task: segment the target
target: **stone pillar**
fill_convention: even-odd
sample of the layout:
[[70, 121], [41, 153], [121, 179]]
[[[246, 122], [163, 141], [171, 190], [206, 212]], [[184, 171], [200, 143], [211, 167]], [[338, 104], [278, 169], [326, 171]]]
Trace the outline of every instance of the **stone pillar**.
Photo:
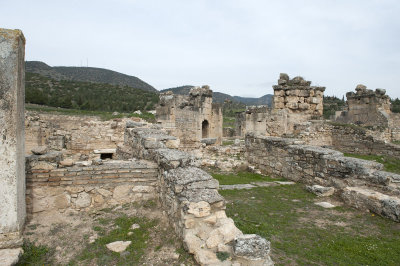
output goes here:
[[0, 29], [0, 248], [10, 248], [20, 246], [22, 242], [21, 232], [24, 225], [26, 212], [25, 195], [25, 160], [24, 135], [25, 66], [24, 58], [25, 52], [25, 38], [20, 30]]

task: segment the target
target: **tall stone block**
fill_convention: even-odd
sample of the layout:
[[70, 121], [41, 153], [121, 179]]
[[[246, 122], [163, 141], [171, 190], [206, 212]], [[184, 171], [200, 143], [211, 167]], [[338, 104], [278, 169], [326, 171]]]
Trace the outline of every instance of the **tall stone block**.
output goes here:
[[25, 41], [23, 33], [19, 30], [0, 29], [0, 248], [6, 248], [20, 246], [22, 241], [20, 234], [24, 224], [26, 211], [25, 202], [25, 173], [24, 138], [24, 125], [25, 73], [24, 69]]

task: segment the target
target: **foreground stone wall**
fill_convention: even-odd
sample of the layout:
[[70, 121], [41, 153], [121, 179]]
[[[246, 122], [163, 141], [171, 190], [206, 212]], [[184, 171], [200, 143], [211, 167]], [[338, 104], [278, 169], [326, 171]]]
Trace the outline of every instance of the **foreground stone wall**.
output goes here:
[[92, 116], [76, 116], [33, 112], [27, 110], [25, 123], [26, 137], [26, 154], [31, 154], [31, 150], [36, 147], [43, 146], [47, 146], [51, 150], [68, 150], [69, 154], [82, 155], [90, 155], [91, 158], [95, 158], [93, 151], [97, 149], [115, 149], [118, 145], [123, 143], [124, 137], [124, 133], [126, 121], [131, 120], [126, 118], [118, 118], [104, 122], [100, 118]]
[[[241, 231], [236, 228], [232, 219], [226, 216], [224, 199], [218, 192], [218, 181], [199, 168], [200, 162], [193, 156], [185, 152], [170, 148], [177, 139], [167, 135], [165, 131], [152, 127], [145, 128], [131, 124], [126, 128], [125, 139], [125, 146], [118, 148], [117, 153], [122, 157], [135, 156], [139, 158], [155, 161], [160, 169], [158, 179], [158, 192], [159, 200], [167, 214], [172, 225], [178, 235], [182, 239], [187, 250], [194, 255], [196, 261], [203, 265], [237, 265], [273, 265], [269, 256], [270, 248], [270, 243], [257, 235], [243, 235]], [[216, 252], [226, 252], [230, 254], [230, 259], [222, 263], [216, 256]]]
[[314, 146], [306, 145], [302, 141], [294, 139], [287, 139], [274, 137], [256, 136], [249, 134], [246, 137], [246, 149], [248, 162], [258, 167], [265, 173], [269, 175], [281, 177], [311, 185], [316, 184], [328, 187], [334, 187], [337, 194], [348, 204], [357, 208], [370, 210], [378, 214], [389, 218], [400, 223], [400, 175], [395, 174], [382, 171], [383, 165], [373, 162], [352, 158], [344, 157], [342, 153], [334, 150]]
[[0, 28], [0, 248], [7, 248], [16, 247], [22, 244], [21, 233], [25, 219], [25, 201], [24, 197], [25, 191], [24, 146], [24, 111], [25, 89], [24, 67], [25, 41], [23, 34], [20, 30], [9, 30]]
[[68, 209], [83, 210], [87, 210], [91, 208], [103, 208], [125, 203], [152, 199], [156, 199], [156, 186], [157, 182], [158, 168], [156, 164], [148, 161], [132, 160], [121, 161], [113, 160], [102, 162], [96, 162], [101, 165], [79, 165], [64, 167], [59, 163], [62, 161], [62, 153], [58, 152], [52, 152], [42, 155], [31, 155], [26, 158], [27, 172], [26, 178], [27, 186], [26, 194], [27, 210], [28, 214], [40, 212], [64, 211]]
[[159, 105], [156, 109], [157, 122], [164, 128], [168, 130], [169, 134], [179, 138], [181, 148], [186, 149], [200, 148], [202, 139], [214, 139], [209, 143], [217, 144], [221, 144], [223, 135], [222, 122], [223, 124], [222, 111], [220, 105], [212, 102], [212, 90], [207, 86], [193, 88], [190, 92], [189, 96], [183, 95], [175, 95], [170, 92], [160, 94], [160, 101]]

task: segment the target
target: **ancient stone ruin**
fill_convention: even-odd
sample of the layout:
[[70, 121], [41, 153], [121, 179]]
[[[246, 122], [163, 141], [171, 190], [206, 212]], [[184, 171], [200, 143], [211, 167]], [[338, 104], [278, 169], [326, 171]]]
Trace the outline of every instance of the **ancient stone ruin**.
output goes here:
[[365, 85], [357, 85], [356, 92], [349, 92], [346, 94], [347, 100], [347, 106], [346, 110], [337, 112], [335, 119], [336, 121], [346, 123], [353, 123], [359, 125], [370, 127], [375, 127], [388, 128], [392, 136], [393, 140], [400, 140], [400, 114], [396, 114], [392, 113], [390, 107], [391, 105], [389, 97], [384, 89], [369, 90]]
[[22, 243], [21, 232], [23, 229], [25, 221], [25, 181], [24, 136], [24, 111], [25, 107], [24, 102], [25, 87], [24, 70], [25, 38], [20, 30], [12, 30], [0, 29], [0, 134], [0, 241], [0, 249], [5, 248], [14, 248], [19, 247]]
[[[18, 258], [22, 241], [21, 233], [26, 219], [40, 213], [62, 213], [70, 210], [86, 212], [133, 202], [157, 201], [165, 216], [186, 248], [200, 265], [273, 265], [270, 255], [271, 243], [258, 235], [243, 234], [225, 213], [226, 201], [218, 192], [219, 182], [199, 167], [207, 166], [226, 171], [244, 169], [307, 184], [310, 191], [317, 194], [338, 196], [347, 204], [356, 208], [368, 210], [400, 223], [400, 175], [384, 172], [382, 164], [346, 157], [342, 153], [376, 154], [400, 158], [400, 146], [390, 142], [400, 139], [400, 116], [390, 113], [390, 100], [383, 90], [371, 91], [362, 86], [357, 86], [357, 93], [347, 93], [347, 109], [337, 117], [337, 121], [373, 127], [363, 127], [322, 120], [324, 87], [316, 87], [299, 76], [292, 79], [283, 73], [274, 87], [274, 103], [272, 108], [265, 106], [248, 107], [247, 111], [237, 114], [236, 134], [245, 138], [235, 140], [232, 145], [222, 147], [222, 113], [220, 105], [212, 103], [212, 91], [206, 86], [193, 88], [188, 95], [175, 95], [170, 92], [160, 94], [160, 103], [157, 109], [157, 124], [148, 123], [139, 119], [129, 118], [102, 121], [93, 117], [78, 117], [24, 112], [24, 37], [20, 31], [0, 29], [0, 159], [0, 249], [6, 249]], [[223, 263], [216, 257], [218, 252], [227, 253], [231, 259]]]
[[180, 147], [186, 149], [199, 148], [202, 142], [208, 145], [215, 144], [221, 144], [222, 136], [222, 111], [220, 105], [212, 102], [212, 90], [207, 86], [192, 88], [188, 96], [184, 95], [175, 95], [171, 92], [168, 92], [160, 94], [160, 101], [159, 105], [156, 109], [156, 114], [157, 122], [172, 135], [180, 138]]
[[278, 81], [278, 85], [273, 85], [274, 91], [273, 107], [261, 106], [251, 106], [243, 113], [238, 113], [236, 117], [236, 135], [243, 136], [247, 133], [253, 133], [257, 135], [279, 136], [292, 133], [295, 124], [307, 121], [313, 119], [321, 119], [323, 112], [323, 93], [326, 87], [319, 87], [311, 86], [311, 81], [307, 81], [300, 77], [296, 77], [291, 80], [287, 74], [281, 73]]

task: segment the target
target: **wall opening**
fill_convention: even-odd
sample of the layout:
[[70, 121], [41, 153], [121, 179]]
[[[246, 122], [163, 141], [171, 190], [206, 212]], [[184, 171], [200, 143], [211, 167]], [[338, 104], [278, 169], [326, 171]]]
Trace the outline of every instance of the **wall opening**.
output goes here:
[[100, 159], [104, 160], [108, 159], [112, 159], [113, 155], [113, 153], [101, 153], [100, 155]]
[[205, 119], [202, 123], [202, 138], [208, 138], [209, 136], [209, 122], [206, 120]]

